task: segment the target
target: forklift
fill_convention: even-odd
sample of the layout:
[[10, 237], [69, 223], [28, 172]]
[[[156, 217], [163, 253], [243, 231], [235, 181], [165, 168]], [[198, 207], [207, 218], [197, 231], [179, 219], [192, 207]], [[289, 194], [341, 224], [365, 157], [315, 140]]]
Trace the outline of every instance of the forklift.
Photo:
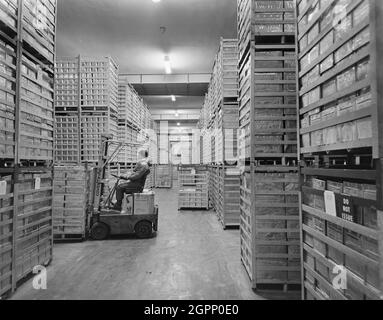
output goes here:
[[94, 240], [106, 240], [109, 236], [122, 235], [135, 235], [140, 239], [144, 239], [151, 238], [158, 231], [158, 206], [154, 206], [153, 214], [135, 214], [134, 205], [134, 195], [127, 195], [125, 200], [129, 203], [129, 198], [132, 198], [131, 211], [128, 215], [125, 211], [120, 212], [113, 209], [114, 205], [113, 200], [117, 187], [121, 180], [125, 178], [116, 175], [112, 175], [118, 180], [109, 193], [105, 201], [102, 201], [104, 190], [104, 186], [109, 182], [106, 178], [106, 173], [107, 165], [112, 162], [125, 147], [137, 146], [138, 147], [142, 146], [141, 144], [129, 143], [125, 143], [117, 141], [113, 141], [111, 136], [106, 135], [102, 135], [102, 139], [100, 157], [97, 168], [94, 169], [94, 181], [92, 187], [92, 201], [90, 205], [90, 237]]

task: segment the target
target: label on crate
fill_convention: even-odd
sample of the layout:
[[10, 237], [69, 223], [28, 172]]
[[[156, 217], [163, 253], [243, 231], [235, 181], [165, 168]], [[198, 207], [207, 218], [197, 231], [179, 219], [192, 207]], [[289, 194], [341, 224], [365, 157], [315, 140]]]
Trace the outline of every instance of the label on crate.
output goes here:
[[35, 179], [35, 183], [34, 184], [35, 190], [40, 190], [41, 186], [41, 179], [40, 177], [36, 177]]
[[7, 185], [7, 181], [3, 180], [5, 181], [0, 181], [0, 195], [6, 195]]
[[325, 205], [325, 209], [327, 214], [336, 217], [337, 215], [336, 204], [335, 193], [331, 191], [325, 191], [324, 193]]
[[351, 222], [356, 222], [356, 219], [354, 207], [352, 198], [346, 195], [341, 194], [343, 195], [338, 195], [339, 198], [338, 203], [338, 217]]

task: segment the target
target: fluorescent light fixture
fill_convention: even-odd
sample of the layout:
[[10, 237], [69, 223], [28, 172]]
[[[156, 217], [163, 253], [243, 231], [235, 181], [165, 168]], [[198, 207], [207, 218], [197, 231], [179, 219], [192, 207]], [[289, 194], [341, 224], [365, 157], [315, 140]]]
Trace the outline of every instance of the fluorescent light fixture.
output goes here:
[[174, 102], [176, 102], [176, 97], [173, 95], [171, 95], [171, 100]]
[[152, 0], [152, 2], [157, 3], [161, 1], [162, 0]]
[[171, 74], [172, 72], [170, 60], [169, 56], [165, 56], [165, 57], [164, 61], [166, 74]]

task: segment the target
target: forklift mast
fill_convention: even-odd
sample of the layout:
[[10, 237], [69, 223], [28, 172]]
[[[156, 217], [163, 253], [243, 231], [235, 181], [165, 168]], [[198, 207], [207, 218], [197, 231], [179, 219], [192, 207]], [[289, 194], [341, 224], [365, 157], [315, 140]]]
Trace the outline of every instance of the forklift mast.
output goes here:
[[138, 147], [142, 146], [142, 144], [136, 143], [128, 143], [112, 140], [114, 138], [110, 135], [101, 135], [101, 143], [99, 157], [98, 165], [94, 170], [94, 176], [95, 176], [93, 188], [93, 203], [90, 207], [92, 214], [101, 211], [101, 200], [103, 192], [103, 188], [106, 178], [106, 172], [108, 164], [113, 162], [114, 160], [125, 147], [137, 146]]

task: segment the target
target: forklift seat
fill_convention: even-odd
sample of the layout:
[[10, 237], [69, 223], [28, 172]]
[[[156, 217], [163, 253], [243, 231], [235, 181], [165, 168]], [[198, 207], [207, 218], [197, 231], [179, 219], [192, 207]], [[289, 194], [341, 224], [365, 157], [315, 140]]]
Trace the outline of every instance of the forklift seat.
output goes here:
[[129, 201], [129, 197], [134, 195], [136, 193], [143, 193], [143, 190], [144, 192], [147, 177], [150, 173], [151, 172], [150, 169], [148, 169], [144, 176], [143, 182], [144, 180], [144, 186], [137, 192], [126, 193], [126, 199], [127, 203], [131, 203]]

